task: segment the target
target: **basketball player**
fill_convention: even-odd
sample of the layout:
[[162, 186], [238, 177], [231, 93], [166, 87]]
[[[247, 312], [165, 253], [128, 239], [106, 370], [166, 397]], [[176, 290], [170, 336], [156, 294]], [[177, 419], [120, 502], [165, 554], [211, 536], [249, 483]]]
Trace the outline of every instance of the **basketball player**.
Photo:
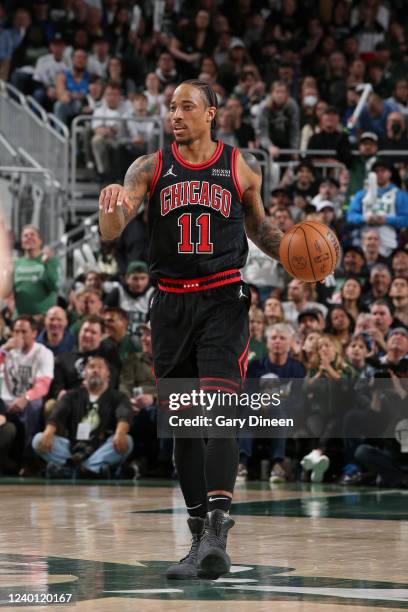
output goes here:
[[[245, 378], [249, 339], [248, 312], [250, 297], [249, 287], [242, 282], [239, 269], [245, 265], [248, 250], [247, 236], [266, 254], [276, 259], [282, 234], [265, 216], [261, 195], [261, 168], [253, 155], [240, 153], [237, 149], [214, 140], [217, 99], [214, 91], [205, 82], [184, 81], [176, 88], [169, 108], [175, 140], [170, 148], [138, 158], [128, 169], [123, 186], [113, 183], [102, 190], [99, 200], [101, 237], [106, 240], [116, 239], [149, 194], [148, 219], [150, 240], [149, 259], [150, 276], [157, 286], [153, 296], [150, 314], [154, 368], [157, 378], [199, 378], [201, 390], [218, 388], [231, 393], [237, 392], [237, 381]], [[209, 437], [207, 443], [202, 439], [176, 438], [174, 452], [176, 467], [189, 516], [188, 523], [192, 536], [192, 545], [187, 557], [168, 568], [167, 577], [182, 579], [202, 577], [216, 578], [230, 569], [230, 560], [225, 548], [228, 531], [234, 524], [229, 514], [237, 472], [239, 453], [237, 439]]]

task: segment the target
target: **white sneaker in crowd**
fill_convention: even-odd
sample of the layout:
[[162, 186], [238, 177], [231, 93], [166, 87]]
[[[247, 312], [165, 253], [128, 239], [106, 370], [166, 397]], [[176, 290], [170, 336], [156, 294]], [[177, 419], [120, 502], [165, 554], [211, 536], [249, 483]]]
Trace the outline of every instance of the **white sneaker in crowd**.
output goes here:
[[287, 479], [286, 473], [283, 467], [280, 462], [279, 464], [278, 462], [273, 465], [270, 475], [269, 482], [272, 483], [285, 483]]
[[325, 455], [318, 449], [314, 449], [307, 455], [302, 459], [300, 463], [304, 471], [311, 471], [311, 482], [316, 482], [314, 483], [322, 482], [325, 473], [329, 467], [330, 463], [329, 458]]

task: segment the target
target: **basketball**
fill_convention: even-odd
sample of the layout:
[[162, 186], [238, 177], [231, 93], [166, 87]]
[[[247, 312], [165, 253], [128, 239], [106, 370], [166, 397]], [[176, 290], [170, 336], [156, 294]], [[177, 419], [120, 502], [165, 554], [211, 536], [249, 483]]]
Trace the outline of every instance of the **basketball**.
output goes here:
[[317, 221], [304, 221], [297, 224], [284, 234], [280, 244], [279, 253], [281, 263], [287, 272], [296, 278], [308, 282], [320, 281], [334, 272], [340, 252], [340, 246], [336, 234], [327, 226]]

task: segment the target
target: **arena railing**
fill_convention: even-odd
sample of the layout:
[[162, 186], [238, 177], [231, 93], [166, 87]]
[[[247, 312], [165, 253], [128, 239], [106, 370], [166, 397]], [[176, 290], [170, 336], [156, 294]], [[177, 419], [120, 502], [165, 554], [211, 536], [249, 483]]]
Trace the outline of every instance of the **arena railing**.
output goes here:
[[[19, 236], [24, 225], [33, 225], [39, 228], [43, 241], [47, 244], [57, 236], [62, 234], [64, 225], [63, 220], [63, 203], [64, 199], [58, 182], [54, 179], [50, 170], [37, 164], [29, 166], [13, 165], [0, 165], [0, 176], [7, 180], [11, 204], [9, 214], [11, 228], [15, 236]], [[29, 163], [30, 156], [21, 146], [18, 150], [19, 156]]]
[[51, 114], [46, 112], [31, 96], [25, 96], [18, 90], [10, 84], [4, 81], [0, 81], [0, 124], [3, 135], [14, 148], [23, 147], [39, 165], [50, 170], [55, 180], [59, 182], [60, 187], [66, 194], [68, 189], [69, 167], [69, 133], [67, 127]]
[[[70, 187], [72, 211], [75, 217], [76, 203], [80, 196], [81, 192], [81, 187], [78, 181], [78, 169], [77, 160], [79, 149], [80, 136], [90, 138], [92, 131], [91, 125], [94, 118], [90, 115], [80, 115], [74, 118], [71, 127], [71, 152], [70, 175]], [[151, 116], [139, 118], [125, 117], [115, 118], [114, 121], [124, 123], [130, 122], [141, 123], [154, 123], [152, 143], [147, 147], [147, 153], [151, 153], [158, 148], [163, 148], [164, 138], [163, 122], [160, 117]], [[102, 121], [112, 122], [112, 117], [106, 116], [101, 116], [96, 119]]]
[[[276, 159], [270, 158], [272, 166], [274, 164], [280, 169], [285, 170], [289, 168], [295, 169], [298, 164], [307, 159], [313, 158], [313, 168], [320, 169], [323, 177], [330, 175], [337, 179], [341, 171], [345, 168], [349, 170], [350, 168], [340, 161], [322, 161], [325, 158], [336, 160], [337, 150], [320, 150], [298, 149], [280, 149], [280, 156]], [[376, 158], [395, 157], [407, 158], [408, 164], [408, 150], [378, 150], [376, 154]], [[355, 157], [361, 156], [359, 150], [352, 150], [351, 154]], [[272, 189], [278, 185], [278, 181], [272, 185]], [[286, 159], [280, 159], [281, 156], [288, 158]]]

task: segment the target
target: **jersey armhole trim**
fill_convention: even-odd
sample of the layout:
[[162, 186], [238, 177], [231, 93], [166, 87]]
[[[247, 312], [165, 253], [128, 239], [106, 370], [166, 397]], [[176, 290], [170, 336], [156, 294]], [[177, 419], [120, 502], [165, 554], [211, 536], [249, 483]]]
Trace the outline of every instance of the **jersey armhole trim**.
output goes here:
[[154, 192], [162, 169], [162, 151], [158, 149], [157, 154], [157, 158], [156, 167], [152, 182], [150, 187], [149, 194], [149, 199], [151, 198]]
[[238, 148], [235, 147], [232, 152], [232, 162], [231, 166], [233, 183], [238, 194], [239, 200], [242, 201], [243, 193], [243, 191], [241, 185], [239, 181], [236, 165], [237, 165], [237, 159], [239, 152]]

